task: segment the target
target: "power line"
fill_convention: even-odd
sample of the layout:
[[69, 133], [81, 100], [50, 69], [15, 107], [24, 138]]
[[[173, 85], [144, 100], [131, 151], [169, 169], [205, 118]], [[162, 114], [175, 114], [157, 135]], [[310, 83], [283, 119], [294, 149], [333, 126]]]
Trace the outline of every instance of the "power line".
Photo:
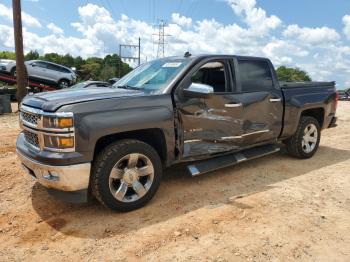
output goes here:
[[160, 20], [160, 21], [158, 25], [158, 34], [153, 34], [158, 36], [157, 45], [158, 45], [157, 50], [157, 58], [160, 58], [165, 56], [165, 37], [169, 36], [171, 35], [166, 35], [165, 32], [166, 23], [164, 20]]
[[[135, 61], [135, 60], [138, 61], [138, 65], [140, 65], [141, 47], [141, 40], [142, 39], [138, 38], [138, 45], [128, 44], [119, 44], [119, 56], [120, 60], [119, 67], [119, 77], [121, 77], [121, 67], [122, 59], [125, 59]], [[123, 47], [125, 49], [131, 49], [132, 54], [133, 52], [133, 50], [138, 49], [138, 53], [137, 57], [131, 55], [125, 56], [122, 55], [122, 51]]]

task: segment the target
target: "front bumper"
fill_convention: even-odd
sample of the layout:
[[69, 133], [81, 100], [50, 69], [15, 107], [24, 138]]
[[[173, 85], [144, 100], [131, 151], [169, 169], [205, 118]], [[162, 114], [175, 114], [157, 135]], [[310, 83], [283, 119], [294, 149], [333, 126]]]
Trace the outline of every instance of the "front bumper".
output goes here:
[[90, 171], [91, 167], [91, 163], [76, 164], [72, 165], [60, 166], [56, 166], [46, 165], [33, 160], [23, 155], [17, 150], [17, 154], [22, 163], [22, 165], [27, 173], [33, 177], [34, 179], [45, 187], [51, 189], [70, 192], [77, 191], [87, 190], [89, 185]]

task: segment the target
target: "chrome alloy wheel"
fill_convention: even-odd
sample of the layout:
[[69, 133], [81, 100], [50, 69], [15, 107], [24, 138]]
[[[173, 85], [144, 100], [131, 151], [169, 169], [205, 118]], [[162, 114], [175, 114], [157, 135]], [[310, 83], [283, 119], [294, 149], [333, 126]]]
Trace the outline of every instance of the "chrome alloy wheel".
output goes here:
[[147, 193], [151, 186], [153, 182], [154, 176], [154, 168], [152, 163], [149, 158], [142, 154], [138, 153], [132, 153], [123, 157], [114, 165], [109, 176], [109, 186], [111, 194], [118, 200], [122, 202], [133, 202], [140, 199]]
[[308, 124], [304, 130], [304, 135], [302, 139], [302, 148], [305, 153], [309, 153], [313, 151], [316, 146], [318, 138], [318, 132], [316, 127], [314, 124], [310, 123], [311, 124]]

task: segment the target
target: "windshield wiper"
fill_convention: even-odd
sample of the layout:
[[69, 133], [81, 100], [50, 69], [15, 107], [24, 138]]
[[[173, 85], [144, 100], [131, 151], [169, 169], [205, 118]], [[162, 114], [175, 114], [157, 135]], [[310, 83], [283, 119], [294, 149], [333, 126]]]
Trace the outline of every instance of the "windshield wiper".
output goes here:
[[135, 90], [139, 90], [143, 88], [140, 88], [127, 85], [123, 85], [121, 86], [117, 86], [117, 88], [128, 89]]

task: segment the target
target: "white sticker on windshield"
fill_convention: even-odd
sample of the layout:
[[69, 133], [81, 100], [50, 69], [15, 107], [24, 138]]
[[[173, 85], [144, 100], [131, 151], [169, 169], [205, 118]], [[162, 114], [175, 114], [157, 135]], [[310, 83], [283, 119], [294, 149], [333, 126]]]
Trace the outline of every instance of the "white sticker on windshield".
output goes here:
[[170, 63], [166, 63], [161, 67], [170, 67], [174, 68], [178, 67], [183, 63], [179, 62], [168, 62]]

